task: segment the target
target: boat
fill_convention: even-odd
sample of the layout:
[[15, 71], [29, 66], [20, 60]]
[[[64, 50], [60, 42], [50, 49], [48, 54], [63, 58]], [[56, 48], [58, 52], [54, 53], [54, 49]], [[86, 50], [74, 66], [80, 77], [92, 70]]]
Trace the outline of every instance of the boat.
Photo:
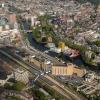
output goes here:
[[80, 56], [80, 54], [78, 50], [71, 50], [69, 51], [64, 51], [63, 54], [71, 58], [75, 58], [79, 56]]

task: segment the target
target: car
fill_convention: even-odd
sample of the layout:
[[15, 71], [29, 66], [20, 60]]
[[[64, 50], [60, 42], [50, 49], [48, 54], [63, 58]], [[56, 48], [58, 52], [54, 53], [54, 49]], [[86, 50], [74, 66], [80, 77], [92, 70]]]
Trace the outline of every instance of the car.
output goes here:
[[35, 58], [37, 56], [33, 55], [32, 54], [32, 58]]
[[17, 50], [14, 52], [19, 53], [21, 52]]
[[47, 75], [49, 72], [46, 72]]
[[53, 65], [53, 63], [50, 64]]
[[50, 51], [45, 50], [47, 51], [44, 51], [44, 53], [48, 53]]
[[62, 63], [65, 64], [67, 63], [63, 61]]
[[35, 75], [38, 75], [38, 73], [35, 73]]
[[44, 73], [41, 73], [41, 75], [44, 75]]
[[47, 61], [46, 64], [50, 64], [51, 62], [52, 61]]

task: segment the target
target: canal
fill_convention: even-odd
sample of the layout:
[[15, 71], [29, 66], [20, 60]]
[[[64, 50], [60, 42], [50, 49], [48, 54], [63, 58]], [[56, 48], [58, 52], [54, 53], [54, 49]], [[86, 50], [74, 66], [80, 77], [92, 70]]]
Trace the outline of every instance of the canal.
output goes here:
[[[92, 66], [90, 67], [89, 65], [89, 68], [87, 64], [84, 64], [84, 63], [81, 58], [82, 57], [74, 58], [72, 59], [64, 55], [62, 56], [61, 57], [60, 55], [61, 59], [62, 57], [65, 62], [70, 62], [74, 64], [75, 64], [80, 67], [84, 67], [85, 65], [85, 68], [93, 70], [98, 70]], [[31, 32], [29, 33], [28, 34], [28, 41], [29, 41], [31, 46], [37, 50], [44, 52], [45, 51], [50, 49], [46, 47], [42, 44], [37, 43], [33, 37]], [[58, 54], [54, 52], [49, 51], [47, 54], [53, 57], [59, 57], [59, 55], [60, 54]], [[24, 28], [25, 30], [29, 30], [28, 24], [24, 22], [24, 24], [23, 22]]]
[[[48, 50], [50, 49], [46, 47], [42, 44], [37, 43], [33, 37], [31, 32], [29, 33], [28, 34], [28, 41], [30, 42], [31, 46], [35, 47], [34, 48], [43, 52], [47, 50]], [[65, 62], [67, 61], [68, 62], [69, 61], [79, 66], [83, 66], [84, 65], [81, 59], [79, 58], [74, 59], [70, 59], [69, 57], [63, 55], [63, 57], [62, 57]], [[49, 51], [48, 54], [49, 55], [53, 57], [59, 57], [59, 54], [58, 54], [54, 52]], [[24, 27], [25, 30], [29, 30], [29, 26], [27, 22], [25, 23], [26, 22], [23, 23]]]

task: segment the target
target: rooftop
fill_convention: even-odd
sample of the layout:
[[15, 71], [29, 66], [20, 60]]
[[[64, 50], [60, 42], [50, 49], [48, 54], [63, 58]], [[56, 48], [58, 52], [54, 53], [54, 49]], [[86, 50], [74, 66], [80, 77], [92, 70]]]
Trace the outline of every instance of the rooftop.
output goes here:
[[7, 74], [3, 67], [1, 65], [0, 67], [0, 78], [1, 80], [5, 80], [7, 78]]
[[0, 26], [5, 26], [7, 24], [7, 20], [5, 19], [0, 19]]

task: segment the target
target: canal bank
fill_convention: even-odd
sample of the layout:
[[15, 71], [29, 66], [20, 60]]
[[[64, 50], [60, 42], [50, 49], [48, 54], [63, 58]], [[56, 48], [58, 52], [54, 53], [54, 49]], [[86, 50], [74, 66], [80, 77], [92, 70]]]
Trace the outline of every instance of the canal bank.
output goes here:
[[76, 58], [73, 59], [68, 57], [65, 55], [61, 56], [57, 53], [50, 51], [49, 52], [49, 48], [45, 47], [45, 45], [37, 43], [34, 38], [33, 39], [32, 33], [28, 33], [28, 39], [30, 43], [30, 45], [34, 47], [36, 49], [40, 51], [45, 52], [47, 49], [48, 51], [48, 53], [47, 54], [53, 57], [57, 57], [61, 58], [59, 57], [64, 58], [62, 59], [66, 62], [67, 61], [68, 63], [68, 61], [73, 63], [79, 66], [83, 66], [83, 62], [81, 61], [80, 57]]

